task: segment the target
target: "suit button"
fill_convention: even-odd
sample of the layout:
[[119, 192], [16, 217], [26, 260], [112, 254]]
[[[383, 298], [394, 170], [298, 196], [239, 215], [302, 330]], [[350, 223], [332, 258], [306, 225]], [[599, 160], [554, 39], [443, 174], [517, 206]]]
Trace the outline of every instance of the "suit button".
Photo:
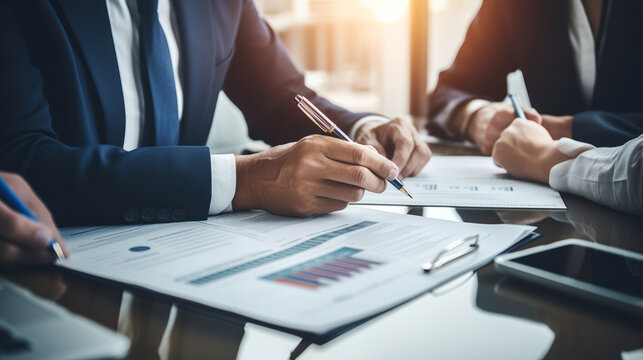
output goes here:
[[141, 219], [145, 222], [151, 222], [155, 221], [156, 217], [156, 210], [150, 207], [146, 207], [142, 209], [141, 215]]
[[157, 214], [157, 221], [162, 222], [166, 222], [170, 221], [171, 215], [171, 209], [169, 208], [159, 208]]
[[185, 220], [186, 216], [186, 212], [185, 210], [181, 208], [177, 208], [172, 211], [172, 221], [181, 221]]
[[138, 209], [133, 208], [129, 208], [124, 211], [123, 216], [124, 220], [127, 222], [135, 222], [139, 220], [140, 214]]

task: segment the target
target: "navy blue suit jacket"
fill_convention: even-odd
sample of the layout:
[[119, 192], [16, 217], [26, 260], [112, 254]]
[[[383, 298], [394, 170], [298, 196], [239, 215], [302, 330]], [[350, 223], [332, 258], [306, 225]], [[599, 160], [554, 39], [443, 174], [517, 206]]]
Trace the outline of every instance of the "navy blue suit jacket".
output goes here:
[[352, 113], [331, 104], [305, 87], [303, 76], [294, 66], [276, 35], [260, 17], [252, 0], [178, 0], [173, 2], [178, 21], [184, 106], [180, 132], [180, 147], [147, 147], [128, 152], [122, 149], [125, 123], [124, 100], [105, 0], [0, 0], [0, 168], [22, 174], [50, 208], [59, 224], [94, 224], [202, 219], [207, 217], [211, 195], [210, 157], [206, 142], [220, 89], [224, 91], [246, 116], [251, 137], [275, 144], [293, 141], [319, 131], [296, 107], [293, 95], [300, 93], [308, 97], [347, 130], [363, 114]]
[[517, 69], [522, 69], [532, 104], [540, 113], [554, 115], [574, 115], [572, 138], [599, 146], [618, 146], [643, 133], [643, 20], [643, 1], [630, 1], [606, 0], [597, 45], [597, 69], [593, 98], [589, 104], [583, 99], [569, 34], [569, 2], [561, 0], [485, 0], [469, 28], [465, 39], [451, 67], [440, 74], [437, 87], [429, 97], [429, 130], [440, 135], [443, 131], [435, 121], [440, 112], [453, 104], [461, 104], [475, 97], [499, 102], [506, 97], [506, 75]]

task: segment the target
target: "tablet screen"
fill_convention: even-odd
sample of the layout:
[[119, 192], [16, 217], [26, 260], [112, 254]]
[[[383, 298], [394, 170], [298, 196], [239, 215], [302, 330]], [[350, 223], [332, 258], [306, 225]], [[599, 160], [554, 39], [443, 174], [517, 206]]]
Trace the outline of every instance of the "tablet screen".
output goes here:
[[575, 245], [568, 245], [516, 258], [512, 261], [522, 264], [567, 277], [633, 296], [643, 298], [643, 261], [591, 248]]

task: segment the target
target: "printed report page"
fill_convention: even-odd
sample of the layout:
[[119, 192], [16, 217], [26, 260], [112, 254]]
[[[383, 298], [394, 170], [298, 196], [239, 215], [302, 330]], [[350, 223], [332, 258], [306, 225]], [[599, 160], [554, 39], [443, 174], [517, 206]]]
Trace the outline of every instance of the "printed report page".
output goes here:
[[[262, 211], [230, 213], [213, 217], [206, 221], [132, 226], [118, 226], [62, 229], [62, 235], [73, 256], [63, 266], [105, 278], [139, 286], [277, 325], [304, 331], [322, 333], [385, 310], [416, 296], [460, 274], [489, 261], [496, 255], [533, 231], [533, 227], [513, 225], [487, 225], [460, 223], [384, 212], [353, 206], [341, 212], [303, 219], [275, 216]], [[453, 241], [474, 234], [479, 234], [480, 249], [442, 269], [426, 274], [421, 270], [421, 264], [432, 259], [441, 250]]]
[[566, 207], [559, 193], [547, 185], [513, 178], [503, 169], [496, 166], [491, 157], [479, 156], [433, 156], [427, 165], [417, 176], [404, 179], [405, 186], [414, 199], [404, 196], [392, 186], [388, 186], [387, 190], [381, 194], [366, 192], [364, 196], [357, 204], [374, 204], [420, 206], [441, 206], [475, 208], [486, 208], [545, 209], [564, 210]]

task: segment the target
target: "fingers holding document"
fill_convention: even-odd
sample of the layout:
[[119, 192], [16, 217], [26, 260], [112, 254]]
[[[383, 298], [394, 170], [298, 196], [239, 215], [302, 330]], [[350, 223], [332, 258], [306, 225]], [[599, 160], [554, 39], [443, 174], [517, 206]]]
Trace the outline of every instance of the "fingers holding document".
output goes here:
[[345, 208], [348, 203], [360, 200], [365, 190], [379, 193], [385, 190], [387, 185], [385, 179], [393, 179], [399, 175], [399, 169], [394, 163], [366, 146], [348, 142], [326, 136], [315, 135], [304, 138], [298, 142], [279, 146], [258, 154], [236, 157], [237, 177], [235, 194], [232, 205], [235, 210], [264, 209], [275, 214], [294, 216], [307, 216], [327, 213]]

